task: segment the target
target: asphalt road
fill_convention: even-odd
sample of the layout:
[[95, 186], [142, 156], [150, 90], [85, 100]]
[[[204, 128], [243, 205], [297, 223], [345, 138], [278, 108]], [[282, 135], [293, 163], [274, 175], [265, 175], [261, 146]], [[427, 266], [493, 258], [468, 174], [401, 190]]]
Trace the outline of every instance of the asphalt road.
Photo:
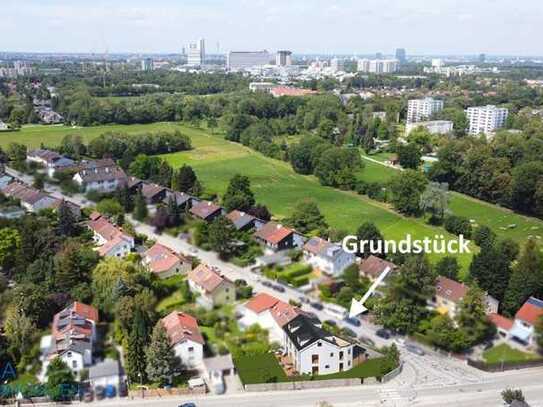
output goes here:
[[[171, 398], [160, 400], [118, 400], [97, 402], [106, 406], [128, 405], [140, 407], [147, 406], [176, 406], [185, 401], [195, 401], [198, 407], [232, 406], [241, 407], [258, 406], [275, 407], [289, 407], [316, 406], [321, 401], [328, 401], [334, 406], [475, 406], [502, 406], [500, 392], [507, 387], [519, 387], [523, 389], [531, 406], [543, 406], [543, 369], [537, 369], [489, 374], [470, 367], [461, 361], [431, 352], [421, 356], [410, 353], [400, 346], [404, 368], [401, 374], [384, 385], [282, 392], [256, 393], [246, 393], [224, 396], [206, 396], [193, 400], [181, 398]], [[229, 279], [244, 279], [258, 292], [264, 292], [286, 301], [290, 299], [298, 300], [303, 294], [289, 287], [285, 287], [285, 292], [281, 293], [261, 283], [267, 279], [260, 275], [221, 260], [215, 253], [204, 251], [191, 245], [187, 241], [165, 234], [157, 235], [151, 226], [129, 219], [134, 223], [136, 231], [177, 251], [198, 257], [201, 261], [219, 268]], [[304, 303], [303, 308], [314, 313], [322, 320], [334, 320], [339, 326], [347, 326], [359, 335], [372, 339], [377, 346], [388, 345], [392, 342], [376, 336], [377, 327], [367, 322], [363, 322], [361, 327], [354, 327]], [[83, 206], [90, 205], [81, 194], [65, 198], [55, 186], [48, 185], [47, 189], [53, 196], [66, 199]], [[8, 170], [11, 175], [17, 176], [28, 183], [32, 183], [31, 177]]]

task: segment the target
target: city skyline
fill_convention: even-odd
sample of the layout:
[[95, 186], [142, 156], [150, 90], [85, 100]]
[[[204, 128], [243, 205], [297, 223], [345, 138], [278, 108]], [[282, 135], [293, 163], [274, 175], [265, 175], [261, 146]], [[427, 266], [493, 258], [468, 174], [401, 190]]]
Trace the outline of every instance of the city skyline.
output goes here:
[[3, 7], [4, 21], [0, 28], [0, 38], [10, 38], [9, 44], [0, 40], [1, 51], [24, 52], [114, 52], [166, 53], [180, 52], [187, 43], [202, 37], [210, 44], [209, 54], [217, 53], [216, 44], [221, 43], [219, 51], [292, 49], [297, 54], [319, 53], [354, 54], [381, 52], [393, 55], [395, 48], [405, 48], [408, 55], [438, 54], [543, 55], [535, 39], [543, 36], [543, 28], [537, 21], [543, 10], [543, 5], [533, 0], [523, 0], [513, 8], [503, 0], [483, 0], [479, 2], [442, 0], [427, 4], [422, 0], [402, 1], [398, 0], [357, 2], [353, 0], [338, 0], [334, 2], [316, 0], [310, 5], [300, 0], [255, 1], [239, 0], [227, 2], [216, 0], [185, 1], [161, 0], [151, 3], [140, 0], [130, 1], [120, 0], [113, 7], [103, 0], [73, 3], [66, 0], [29, 0], [22, 4], [13, 0], [8, 0]]

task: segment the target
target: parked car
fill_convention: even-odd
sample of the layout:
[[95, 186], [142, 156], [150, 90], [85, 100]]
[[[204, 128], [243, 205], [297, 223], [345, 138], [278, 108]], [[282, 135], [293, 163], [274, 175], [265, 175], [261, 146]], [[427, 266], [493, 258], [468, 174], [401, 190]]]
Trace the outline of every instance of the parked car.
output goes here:
[[405, 338], [400, 337], [395, 339], [394, 338], [394, 343], [399, 346], [404, 347], [405, 345]]
[[94, 398], [92, 392], [88, 391], [89, 392], [85, 392], [83, 396], [83, 401], [86, 402], [92, 402]]
[[108, 398], [112, 398], [116, 396], [117, 392], [115, 386], [111, 385], [107, 385], [105, 388], [105, 396]]
[[299, 300], [303, 305], [303, 303], [308, 304], [310, 303], [310, 301], [307, 297], [303, 296], [302, 296], [298, 298], [300, 299]]
[[331, 320], [325, 320], [324, 323], [335, 327], [337, 326], [337, 323], [335, 321]]
[[376, 345], [375, 344], [374, 340], [368, 337], [364, 336], [359, 336], [358, 338], [359, 342], [371, 345], [372, 346]]
[[283, 286], [279, 285], [272, 285], [272, 289], [273, 289], [279, 292], [283, 293], [285, 292], [285, 288]]
[[314, 302], [310, 304], [312, 308], [316, 309], [317, 310], [323, 310], [324, 308], [324, 307], [321, 303], [315, 302]]
[[376, 331], [376, 335], [384, 339], [390, 339], [392, 335], [390, 331], [386, 329], [382, 328]]
[[413, 344], [406, 344], [405, 347], [408, 351], [415, 354], [419, 356], [424, 356], [425, 354], [424, 350], [417, 346]]
[[352, 317], [354, 318], [347, 317], [349, 318], [345, 318], [345, 322], [356, 327], [360, 327], [361, 326], [361, 322], [358, 318]]
[[211, 375], [210, 386], [215, 394], [223, 394], [225, 391], [225, 386], [223, 378], [222, 373], [221, 373], [217, 371], [213, 371]]
[[184, 403], [179, 405], [178, 407], [196, 407], [196, 404], [192, 402], [187, 402], [189, 403]]
[[355, 338], [356, 336], [356, 332], [349, 328], [343, 328], [342, 331], [343, 334], [350, 337]]
[[100, 386], [96, 386], [95, 389], [95, 398], [96, 400], [100, 400], [104, 399], [104, 391], [105, 391], [104, 387]]

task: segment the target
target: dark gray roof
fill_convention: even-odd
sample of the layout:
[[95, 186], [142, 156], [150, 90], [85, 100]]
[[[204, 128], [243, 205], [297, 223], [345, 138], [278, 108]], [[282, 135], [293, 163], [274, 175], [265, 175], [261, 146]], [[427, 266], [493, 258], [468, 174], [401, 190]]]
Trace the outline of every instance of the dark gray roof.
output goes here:
[[348, 341], [337, 337], [318, 326], [307, 316], [303, 314], [302, 313], [283, 326], [283, 329], [291, 341], [298, 350], [304, 349], [319, 340], [322, 340], [338, 346], [342, 346], [339, 341], [349, 342]]

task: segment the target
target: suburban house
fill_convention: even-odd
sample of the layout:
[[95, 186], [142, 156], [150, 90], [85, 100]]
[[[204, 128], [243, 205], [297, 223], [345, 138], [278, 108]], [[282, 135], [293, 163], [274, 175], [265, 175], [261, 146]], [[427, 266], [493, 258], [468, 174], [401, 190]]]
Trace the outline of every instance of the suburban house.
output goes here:
[[30, 212], [38, 212], [42, 210], [51, 208], [56, 210], [62, 201], [34, 188], [25, 184], [17, 182], [14, 182], [9, 184], [1, 190], [3, 194], [9, 197], [17, 199], [20, 201], [21, 206]]
[[154, 274], [163, 279], [179, 274], [185, 274], [192, 269], [192, 263], [183, 256], [179, 255], [169, 248], [159, 243], [155, 243], [152, 247], [143, 253], [142, 258], [142, 264], [146, 266]]
[[294, 247], [294, 231], [279, 224], [274, 222], [268, 222], [259, 229], [254, 234], [255, 239], [271, 251], [277, 251], [290, 249]]
[[233, 224], [236, 230], [242, 231], [246, 231], [251, 229], [255, 227], [255, 223], [257, 220], [257, 218], [244, 212], [238, 210], [234, 210], [226, 215], [226, 218], [230, 220]]
[[234, 283], [220, 274], [218, 270], [204, 264], [200, 264], [193, 270], [189, 271], [188, 276], [188, 282], [190, 290], [195, 293], [199, 294], [196, 300], [198, 304], [207, 309], [217, 306], [233, 302], [235, 301], [236, 295]]
[[105, 193], [116, 191], [119, 187], [127, 185], [127, 177], [123, 170], [115, 164], [114, 160], [108, 159], [101, 159], [99, 160], [89, 161], [82, 164], [78, 172], [74, 175], [73, 179], [85, 192], [94, 191]]
[[57, 170], [62, 170], [75, 167], [75, 161], [69, 158], [63, 156], [54, 151], [43, 149], [37, 149], [31, 151], [27, 153], [27, 161], [37, 163], [43, 166], [47, 171], [47, 175], [52, 178]]
[[355, 263], [356, 258], [354, 254], [351, 254], [344, 251], [341, 246], [327, 241], [318, 237], [313, 237], [306, 242], [303, 248], [303, 260], [313, 267], [330, 276], [336, 277], [341, 275], [344, 270], [349, 266]]
[[223, 213], [223, 209], [219, 206], [209, 201], [201, 201], [197, 203], [194, 203], [190, 209], [190, 213], [195, 217], [201, 219], [205, 221], [210, 222], [214, 220]]
[[360, 275], [367, 278], [372, 282], [376, 280], [388, 267], [393, 271], [397, 269], [397, 266], [393, 263], [373, 255], [372, 255], [361, 261], [359, 267]]
[[94, 307], [79, 302], [75, 302], [55, 315], [53, 320], [49, 351], [46, 359], [44, 362], [44, 371], [46, 371], [46, 367], [53, 358], [60, 357], [77, 376], [81, 370], [93, 364], [93, 347], [96, 340], [96, 325], [98, 322], [98, 312]]
[[182, 192], [167, 190], [166, 196], [163, 200], [163, 204], [169, 204], [171, 199], [173, 198], [177, 206], [182, 209], [191, 209], [192, 205], [195, 200], [195, 198], [188, 194]]
[[9, 130], [9, 126], [7, 124], [0, 120], [0, 131], [5, 131]]
[[145, 200], [148, 205], [156, 204], [162, 201], [166, 196], [167, 189], [163, 186], [147, 182], [143, 182], [141, 185], [141, 193]]
[[535, 327], [538, 322], [543, 316], [543, 301], [534, 297], [530, 297], [516, 313], [513, 321], [496, 313], [489, 315], [491, 320], [497, 328], [498, 332], [503, 338], [511, 340], [523, 346], [532, 347], [536, 346], [536, 337], [534, 334]]
[[126, 184], [128, 189], [131, 194], [134, 194], [140, 190], [142, 186], [144, 181], [136, 177], [130, 176], [127, 177], [127, 182]]
[[182, 312], [177, 311], [173, 311], [161, 320], [175, 353], [176, 357], [180, 360], [182, 365], [190, 368], [195, 367], [201, 364], [203, 360], [203, 349], [205, 342], [198, 325], [196, 318]]
[[88, 222], [88, 226], [93, 232], [93, 239], [98, 247], [97, 250], [100, 255], [106, 257], [124, 257], [130, 253], [135, 246], [134, 238], [126, 234], [118, 227], [114, 225], [107, 219], [97, 212], [93, 212], [90, 216], [90, 221]]
[[[439, 314], [448, 314], [451, 318], [455, 317], [458, 311], [458, 308], [462, 300], [469, 291], [469, 287], [463, 284], [443, 276], [437, 276], [435, 287], [435, 293], [430, 302], [430, 304]], [[486, 310], [487, 314], [497, 313], [499, 305], [499, 301], [488, 295], [485, 296]]]
[[288, 322], [283, 325], [284, 340], [283, 341], [286, 355], [291, 362], [295, 371], [301, 374], [322, 375], [336, 373], [349, 370], [353, 367], [354, 344], [349, 341], [334, 335], [324, 330], [306, 315], [300, 314]]
[[265, 293], [259, 293], [252, 298], [246, 303], [239, 307], [239, 311], [242, 317], [238, 322], [241, 328], [244, 329], [256, 324], [269, 331], [269, 338], [271, 342], [277, 342], [282, 343], [284, 338], [282, 329], [283, 325], [302, 313], [300, 309], [282, 301], [272, 296]]
[[95, 389], [99, 387], [105, 388], [107, 386], [113, 386], [116, 390], [117, 395], [121, 387], [126, 385], [126, 375], [119, 361], [107, 358], [104, 360], [94, 365], [89, 368], [89, 381], [92, 388]]

